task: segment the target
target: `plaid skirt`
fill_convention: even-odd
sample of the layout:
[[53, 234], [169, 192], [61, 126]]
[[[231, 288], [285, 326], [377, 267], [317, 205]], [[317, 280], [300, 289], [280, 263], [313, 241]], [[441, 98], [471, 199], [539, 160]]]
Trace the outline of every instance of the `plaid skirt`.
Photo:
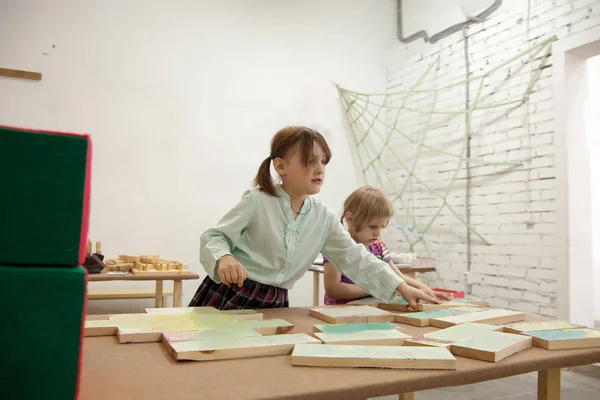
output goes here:
[[220, 310], [239, 309], [283, 308], [289, 306], [288, 299], [288, 290], [264, 284], [248, 279], [245, 280], [241, 288], [232, 284], [228, 286], [221, 283], [217, 283], [207, 276], [200, 285], [189, 305], [190, 307], [211, 306]]

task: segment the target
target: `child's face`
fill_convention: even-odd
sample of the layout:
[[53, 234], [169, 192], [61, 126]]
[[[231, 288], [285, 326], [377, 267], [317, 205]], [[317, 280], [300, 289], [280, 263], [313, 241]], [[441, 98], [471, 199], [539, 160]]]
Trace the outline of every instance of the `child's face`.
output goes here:
[[278, 171], [282, 177], [284, 184], [298, 194], [305, 195], [313, 195], [319, 193], [325, 178], [327, 160], [323, 151], [316, 141], [313, 145], [312, 153], [308, 159], [308, 167], [304, 165], [300, 152], [298, 148], [293, 149], [288, 157], [283, 160], [282, 169]]
[[381, 234], [382, 230], [386, 227], [389, 221], [389, 218], [383, 217], [369, 219], [368, 223], [361, 227], [361, 229], [357, 231], [358, 230], [353, 229], [352, 223], [349, 223], [349, 231], [356, 242], [368, 246], [375, 241], [380, 239]]

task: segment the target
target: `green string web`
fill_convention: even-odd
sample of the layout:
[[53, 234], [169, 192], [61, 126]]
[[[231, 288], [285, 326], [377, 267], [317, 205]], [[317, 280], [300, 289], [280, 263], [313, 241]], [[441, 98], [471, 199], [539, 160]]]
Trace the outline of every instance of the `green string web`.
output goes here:
[[[491, 244], [466, 218], [466, 209], [463, 213], [456, 204], [451, 204], [449, 197], [457, 181], [466, 167], [481, 166], [497, 166], [495, 174], [508, 173], [519, 168], [531, 159], [523, 159], [516, 162], [496, 162], [487, 157], [465, 157], [469, 139], [476, 140], [478, 135], [485, 135], [485, 127], [492, 126], [521, 108], [521, 112], [528, 117], [529, 107], [529, 98], [548, 63], [555, 37], [551, 37], [520, 52], [484, 73], [474, 73], [472, 77], [447, 84], [436, 84], [437, 74], [441, 68], [439, 55], [408, 90], [381, 94], [364, 94], [337, 87], [352, 135], [364, 182], [382, 189], [401, 213], [395, 212], [395, 221], [404, 238], [403, 244], [412, 252], [416, 252], [416, 246], [421, 244], [426, 254], [431, 257], [430, 247], [426, 237], [443, 211], [447, 210], [484, 244]], [[419, 169], [427, 157], [444, 157], [444, 162], [456, 162], [445, 187], [438, 187], [441, 180], [430, 180], [430, 176], [423, 176]], [[414, 204], [416, 190], [424, 192], [437, 202], [432, 214], [416, 218]], [[450, 124], [459, 127], [456, 138], [432, 139], [428, 136], [433, 131], [443, 129]], [[511, 88], [509, 82], [514, 78], [523, 80], [520, 85]], [[469, 106], [465, 107], [465, 90], [471, 90]], [[473, 123], [474, 116], [479, 121], [488, 120], [476, 127]], [[457, 103], [450, 109], [443, 109], [453, 101]], [[492, 79], [498, 74], [504, 74], [501, 79]], [[400, 150], [409, 157], [400, 156]], [[462, 96], [455, 96], [459, 89]], [[392, 163], [400, 168], [391, 168]]]

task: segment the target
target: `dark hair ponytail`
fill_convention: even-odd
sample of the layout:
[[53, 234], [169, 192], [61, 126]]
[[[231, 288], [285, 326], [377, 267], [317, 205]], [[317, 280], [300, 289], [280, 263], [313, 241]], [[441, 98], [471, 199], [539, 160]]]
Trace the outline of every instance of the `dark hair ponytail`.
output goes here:
[[254, 180], [254, 184], [260, 188], [260, 189], [268, 194], [273, 196], [277, 196], [274, 183], [272, 177], [270, 170], [271, 157], [267, 157], [261, 164], [259, 168], [258, 172]]

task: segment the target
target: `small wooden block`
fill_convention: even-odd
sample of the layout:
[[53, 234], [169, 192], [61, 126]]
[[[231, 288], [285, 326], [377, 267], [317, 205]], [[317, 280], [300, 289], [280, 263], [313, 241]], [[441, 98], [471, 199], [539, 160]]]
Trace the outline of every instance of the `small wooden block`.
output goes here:
[[452, 344], [452, 342], [445, 341], [432, 339], [422, 338], [411, 338], [404, 341], [404, 346], [416, 346], [437, 347], [441, 347], [449, 349]]
[[582, 326], [574, 325], [568, 322], [564, 321], [559, 321], [552, 320], [548, 321], [522, 322], [510, 324], [503, 325], [503, 331], [509, 333], [514, 333], [518, 334], [527, 331], [540, 331], [551, 330], [568, 329], [583, 328]]
[[366, 323], [359, 323], [337, 324], [319, 324], [313, 326], [313, 332], [318, 333], [318, 332], [331, 333], [342, 333], [361, 332], [375, 330], [399, 330], [400, 327], [390, 322], [368, 322]]
[[522, 335], [532, 336], [534, 346], [549, 350], [575, 349], [582, 348], [600, 347], [600, 331], [587, 328], [581, 328], [577, 329], [563, 329], [559, 330], [531, 331], [523, 332]]
[[175, 275], [180, 275], [189, 274], [189, 272], [187, 271], [178, 271], [176, 270], [170, 271], [153, 270], [141, 271], [135, 268], [130, 271], [135, 275], [143, 276], [164, 277], [169, 277]]
[[113, 321], [105, 320], [86, 320], [84, 324], [84, 337], [103, 336], [113, 336], [117, 334], [117, 325]]
[[469, 322], [491, 324], [502, 324], [521, 321], [525, 320], [525, 313], [515, 311], [499, 309], [490, 309], [485, 311], [475, 312], [456, 315], [430, 319], [430, 325], [441, 328], [444, 328], [455, 325]]
[[146, 263], [153, 263], [157, 261], [160, 257], [161, 256], [155, 255], [141, 255], [140, 258], [141, 262]]
[[466, 323], [439, 330], [423, 334], [423, 337], [427, 339], [431, 339], [448, 342], [456, 342], [468, 339], [481, 333], [500, 330], [501, 326], [472, 323]]
[[334, 345], [326, 345], [312, 346], [297, 344], [292, 353], [292, 365], [299, 366], [338, 367], [363, 367], [409, 369], [455, 369], [456, 359], [447, 349], [431, 347], [387, 346]]
[[397, 346], [401, 346], [409, 336], [397, 330], [366, 330], [368, 331], [341, 333], [315, 333], [314, 335], [324, 343], [326, 344], [345, 345], [376, 345]]
[[456, 355], [464, 357], [477, 359], [490, 362], [498, 362], [511, 355], [531, 347], [532, 345], [531, 337], [521, 335], [499, 332], [490, 331], [477, 334], [472, 337], [452, 344], [451, 348], [451, 352]]
[[320, 341], [305, 334], [291, 334], [289, 335], [283, 335], [256, 337], [237, 337], [233, 336], [210, 339], [192, 341], [164, 342], [168, 351], [176, 361], [185, 360], [193, 360], [200, 361], [233, 359], [253, 357], [283, 355], [291, 353], [295, 346], [299, 344], [316, 345], [320, 343]]
[[400, 314], [396, 314], [395, 319], [396, 322], [402, 323], [414, 326], [422, 327], [429, 326], [431, 318], [436, 318], [454, 315], [461, 314], [465, 313], [466, 311], [447, 309], [441, 309], [439, 310], [432, 310], [420, 312], [412, 313]]
[[401, 297], [397, 297], [397, 298], [390, 302], [385, 303], [381, 302], [378, 305], [378, 307], [384, 310], [405, 312], [412, 311], [408, 303], [405, 299]]
[[390, 322], [394, 321], [394, 315], [390, 313], [371, 306], [338, 306], [336, 307], [327, 307], [313, 308], [309, 310], [309, 314], [314, 317], [334, 324], [357, 322]]

